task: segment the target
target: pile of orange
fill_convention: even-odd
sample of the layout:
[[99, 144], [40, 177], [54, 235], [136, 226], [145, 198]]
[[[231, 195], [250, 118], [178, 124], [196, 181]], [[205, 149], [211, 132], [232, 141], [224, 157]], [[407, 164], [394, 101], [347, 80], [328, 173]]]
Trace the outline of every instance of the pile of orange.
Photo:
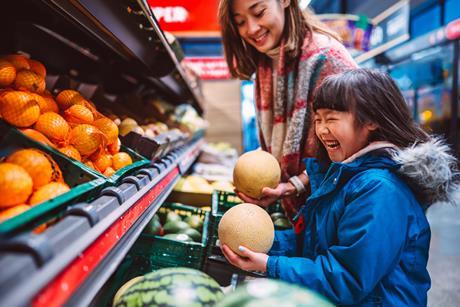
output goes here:
[[47, 154], [37, 149], [29, 148], [17, 150], [7, 157], [4, 162], [0, 163], [0, 222], [23, 212], [33, 206], [53, 198], [70, 190], [69, 186], [64, 182], [61, 171], [57, 163]]
[[0, 118], [12, 125], [20, 128], [23, 133], [39, 142], [56, 148], [68, 157], [82, 162], [93, 169], [107, 176], [111, 176], [117, 170], [132, 163], [131, 157], [126, 153], [121, 153], [118, 126], [110, 119], [98, 112], [94, 104], [77, 91], [70, 89], [60, 91], [55, 98], [45, 89], [46, 67], [41, 63], [21, 55], [10, 55], [0, 59]]

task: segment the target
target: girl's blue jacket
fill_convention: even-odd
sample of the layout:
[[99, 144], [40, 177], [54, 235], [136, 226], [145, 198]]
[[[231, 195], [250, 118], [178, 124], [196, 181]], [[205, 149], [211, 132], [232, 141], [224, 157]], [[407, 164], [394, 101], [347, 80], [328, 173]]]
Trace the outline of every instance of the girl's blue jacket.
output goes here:
[[267, 264], [267, 275], [271, 277], [302, 285], [320, 293], [337, 305], [370, 306], [427, 306], [427, 292], [430, 287], [430, 279], [427, 269], [428, 254], [430, 239], [430, 228], [420, 199], [426, 199], [427, 191], [423, 189], [424, 195], [417, 195], [417, 186], [410, 183], [401, 172], [403, 161], [395, 162], [395, 158], [377, 151], [368, 153], [349, 163], [332, 163], [327, 170], [315, 159], [305, 159], [306, 169], [310, 177], [311, 195], [295, 219], [303, 219], [305, 229], [297, 236], [293, 230], [277, 231]]

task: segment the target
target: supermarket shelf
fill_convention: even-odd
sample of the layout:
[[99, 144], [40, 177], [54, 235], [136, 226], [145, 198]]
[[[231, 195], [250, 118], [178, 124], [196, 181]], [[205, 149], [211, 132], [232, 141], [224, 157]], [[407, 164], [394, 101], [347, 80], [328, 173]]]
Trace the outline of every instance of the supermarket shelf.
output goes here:
[[[87, 217], [81, 228], [87, 230], [81, 233], [69, 232], [74, 236], [74, 240], [61, 241], [58, 245], [63, 247], [53, 256], [45, 253], [47, 257], [41, 267], [35, 270], [31, 270], [27, 277], [11, 285], [11, 289], [2, 292], [0, 299], [0, 306], [59, 306], [63, 305], [76, 306], [87, 306], [118, 266], [138, 237], [143, 229], [172, 190], [173, 186], [181, 176], [181, 168], [189, 167], [198, 156], [203, 140], [200, 139], [171, 153], [147, 169], [139, 171], [137, 177], [133, 176], [126, 177], [122, 184], [102, 193], [103, 197], [112, 199], [111, 207], [115, 210], [109, 210], [109, 205], [102, 209], [92, 204], [97, 202], [97, 199], [89, 204], [76, 205], [74, 210], [69, 212], [68, 217], [75, 219], [81, 215]], [[47, 232], [52, 232], [54, 227], [58, 227], [58, 223], [43, 233], [45, 240]], [[50, 239], [48, 245], [56, 243], [58, 239]], [[43, 243], [35, 239], [36, 244]], [[98, 216], [104, 216], [99, 221]], [[39, 239], [42, 235], [33, 237]]]
[[110, 1], [100, 0], [48, 0], [34, 1], [19, 0], [6, 3], [3, 11], [0, 15], [0, 26], [14, 30], [1, 31], [4, 42], [0, 48], [0, 53], [5, 54], [18, 51], [27, 53], [47, 64], [48, 70], [57, 75], [69, 75], [78, 79], [78, 81], [103, 84], [106, 89], [117, 94], [152, 89], [174, 104], [190, 103], [201, 115], [203, 98], [197, 87], [193, 87], [153, 16], [149, 7], [144, 6], [145, 1], [137, 0]]
[[[164, 34], [160, 28], [151, 10], [147, 0], [137, 0], [144, 14], [147, 18], [149, 20], [150, 24], [157, 35], [162, 42], [167, 52], [170, 56], [174, 63], [176, 68], [175, 77], [176, 80], [183, 80], [184, 84], [189, 91], [192, 96], [195, 97], [195, 102], [194, 106], [201, 115], [203, 111], [201, 107], [203, 98], [197, 87], [192, 87], [191, 84], [192, 84], [182, 68], [174, 52], [168, 42]], [[170, 76], [162, 78], [162, 81], [167, 84], [169, 82], [173, 81], [174, 78], [170, 78]]]

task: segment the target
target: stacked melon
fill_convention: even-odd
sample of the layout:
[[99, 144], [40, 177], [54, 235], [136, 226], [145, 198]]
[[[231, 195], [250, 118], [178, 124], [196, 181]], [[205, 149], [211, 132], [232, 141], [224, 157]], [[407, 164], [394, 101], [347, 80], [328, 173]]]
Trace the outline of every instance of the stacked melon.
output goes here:
[[107, 176], [111, 176], [114, 172], [132, 163], [131, 157], [126, 152], [120, 152], [120, 141], [118, 137], [118, 127], [112, 120], [99, 113], [93, 103], [85, 98], [77, 91], [68, 89], [62, 91], [54, 98], [45, 88], [46, 69], [40, 62], [32, 60], [20, 55], [9, 55], [0, 60], [0, 89], [0, 117], [11, 125], [21, 128], [23, 133], [32, 138], [47, 145], [54, 147], [69, 157], [84, 163], [91, 168]]
[[30, 148], [17, 150], [6, 158], [4, 162], [0, 163], [0, 222], [19, 214], [38, 204], [64, 193], [70, 190], [69, 186], [64, 182], [61, 171], [57, 163], [48, 154], [36, 149]]
[[146, 232], [153, 235], [163, 236], [163, 238], [183, 242], [193, 242], [202, 243], [202, 235], [204, 219], [204, 215], [192, 214], [188, 214], [182, 216], [173, 210], [163, 211], [159, 214], [156, 214], [148, 224], [146, 228]]

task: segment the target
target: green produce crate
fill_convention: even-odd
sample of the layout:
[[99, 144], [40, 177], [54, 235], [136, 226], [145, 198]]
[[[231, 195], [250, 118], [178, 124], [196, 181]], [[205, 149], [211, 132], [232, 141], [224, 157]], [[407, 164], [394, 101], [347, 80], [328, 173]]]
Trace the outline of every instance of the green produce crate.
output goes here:
[[6, 220], [0, 223], [0, 236], [9, 236], [27, 230], [32, 229], [43, 223], [59, 217], [65, 210], [68, 205], [73, 204], [77, 202], [88, 201], [97, 196], [102, 188], [107, 185], [107, 181], [101, 175], [77, 161], [71, 159], [49, 146], [45, 145], [27, 137], [18, 130], [0, 121], [0, 158], [7, 156], [18, 149], [27, 148], [33, 148], [38, 149], [50, 155], [59, 166], [62, 172], [65, 182], [71, 187], [70, 191], [43, 203], [35, 205], [23, 213]]
[[181, 242], [150, 234], [144, 232], [136, 242], [132, 249], [132, 255], [143, 258], [146, 262], [146, 266], [150, 268], [150, 271], [165, 267], [188, 267], [198, 269], [202, 269], [206, 255], [206, 241], [208, 236], [209, 218], [209, 213], [201, 209], [187, 206], [175, 203], [165, 203], [159, 211], [160, 215], [168, 211], [174, 211], [182, 217], [193, 215], [198, 215], [204, 217], [204, 219], [201, 242]]
[[131, 174], [135, 171], [151, 163], [150, 162], [150, 161], [146, 159], [142, 156], [131, 149], [123, 145], [121, 145], [120, 153], [121, 152], [125, 152], [131, 156], [133, 163], [118, 170], [111, 176], [107, 179], [110, 183], [118, 185], [123, 177], [124, 177]]

